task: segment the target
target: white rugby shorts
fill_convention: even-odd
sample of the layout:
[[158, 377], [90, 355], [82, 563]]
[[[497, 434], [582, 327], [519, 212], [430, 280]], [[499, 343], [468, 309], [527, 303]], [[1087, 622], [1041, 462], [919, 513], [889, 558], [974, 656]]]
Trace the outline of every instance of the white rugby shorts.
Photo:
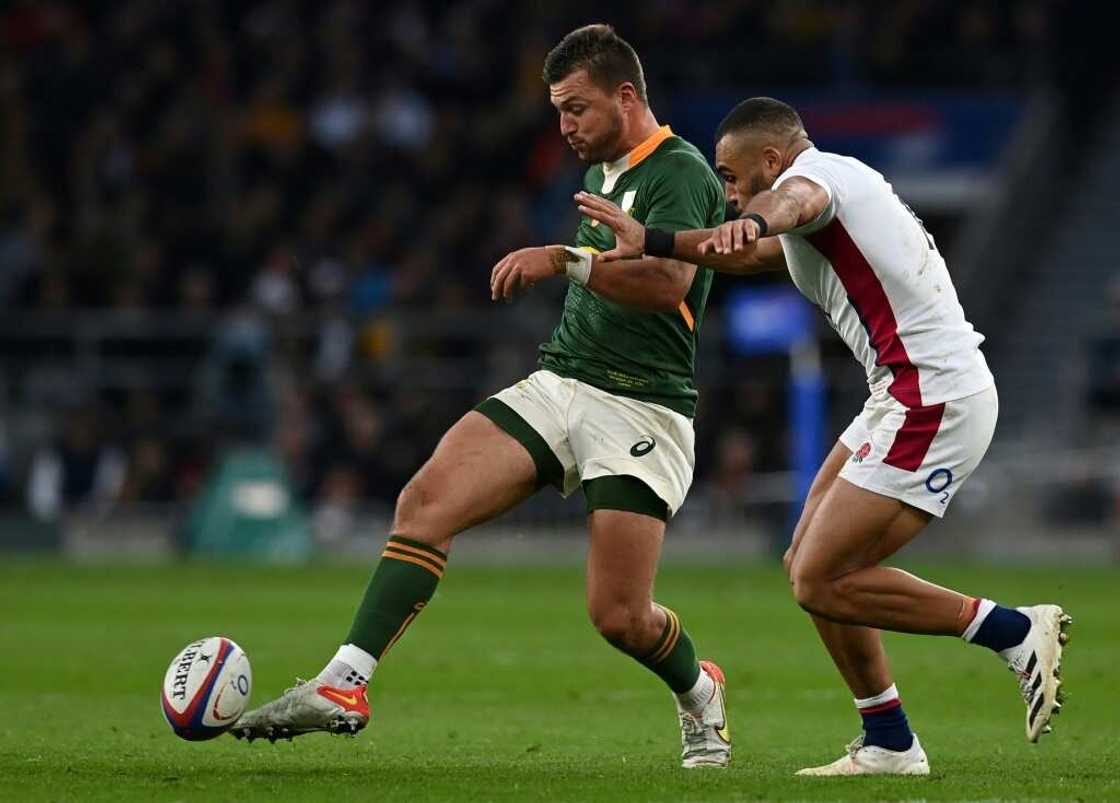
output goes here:
[[852, 453], [838, 475], [859, 487], [902, 501], [941, 517], [957, 491], [979, 464], [991, 443], [998, 415], [998, 396], [994, 385], [984, 390], [961, 399], [919, 408], [908, 408], [887, 394], [869, 398], [862, 411], [842, 434], [840, 440]]
[[666, 505], [672, 516], [682, 505], [692, 481], [695, 462], [695, 435], [691, 419], [664, 406], [613, 394], [583, 382], [542, 370], [491, 397], [510, 407], [540, 436], [559, 462], [563, 474], [555, 483], [565, 497], [579, 488], [582, 482], [606, 476], [633, 476], [648, 486]]

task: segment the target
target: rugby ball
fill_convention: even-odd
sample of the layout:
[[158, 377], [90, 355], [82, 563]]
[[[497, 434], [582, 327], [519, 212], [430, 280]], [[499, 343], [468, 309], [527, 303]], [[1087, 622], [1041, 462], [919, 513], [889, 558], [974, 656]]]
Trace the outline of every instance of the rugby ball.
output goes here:
[[175, 734], [186, 740], [197, 741], [215, 738], [230, 728], [246, 709], [250, 696], [252, 679], [249, 659], [242, 649], [230, 639], [218, 635], [191, 642], [174, 657], [164, 677], [161, 702], [164, 715]]

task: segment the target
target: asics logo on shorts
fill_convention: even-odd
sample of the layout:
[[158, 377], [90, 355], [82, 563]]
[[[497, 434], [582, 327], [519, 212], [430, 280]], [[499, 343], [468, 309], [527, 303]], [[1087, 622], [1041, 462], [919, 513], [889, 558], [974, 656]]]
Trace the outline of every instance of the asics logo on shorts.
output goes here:
[[631, 456], [637, 457], [641, 457], [649, 453], [656, 445], [656, 440], [651, 436], [645, 436], [644, 438], [633, 445], [630, 450]]

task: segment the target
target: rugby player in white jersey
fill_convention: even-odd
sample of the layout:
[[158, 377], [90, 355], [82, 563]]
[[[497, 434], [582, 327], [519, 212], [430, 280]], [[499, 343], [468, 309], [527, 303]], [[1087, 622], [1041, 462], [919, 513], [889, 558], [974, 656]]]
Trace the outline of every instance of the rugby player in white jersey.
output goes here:
[[908, 725], [878, 631], [957, 636], [996, 651], [1017, 675], [1026, 707], [1026, 737], [1034, 743], [1061, 708], [1060, 665], [1069, 617], [1055, 604], [1012, 609], [932, 584], [903, 571], [879, 565], [940, 516], [987, 451], [997, 419], [998, 401], [993, 378], [979, 348], [983, 338], [965, 318], [945, 263], [932, 238], [882, 175], [855, 159], [816, 150], [794, 108], [771, 98], [752, 98], [735, 106], [716, 131], [716, 164], [728, 201], [741, 216], [714, 229], [668, 233], [647, 229], [606, 200], [582, 192], [575, 197], [582, 213], [614, 229], [617, 248], [600, 256], [601, 262], [643, 254], [699, 262], [733, 275], [786, 269], [800, 292], [820, 307], [866, 371], [871, 394], [860, 414], [842, 434], [818, 472], [783, 561], [797, 601], [808, 613], [853, 695], [865, 729], [838, 761], [799, 771], [804, 775], [929, 774], [928, 758]]

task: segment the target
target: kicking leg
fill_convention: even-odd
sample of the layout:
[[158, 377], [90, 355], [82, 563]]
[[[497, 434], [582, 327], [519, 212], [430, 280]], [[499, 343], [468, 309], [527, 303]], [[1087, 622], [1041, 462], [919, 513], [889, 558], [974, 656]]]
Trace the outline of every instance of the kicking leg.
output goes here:
[[298, 684], [280, 698], [244, 715], [231, 732], [240, 738], [265, 736], [273, 740], [321, 730], [355, 733], [368, 723], [369, 709], [365, 689], [375, 667], [430, 600], [443, 573], [452, 538], [463, 530], [492, 518], [530, 496], [538, 487], [536, 463], [524, 446], [481, 413], [470, 411], [444, 435], [432, 456], [401, 492], [397, 504], [391, 535], [370, 580], [347, 639], [324, 670], [311, 682]]
[[[483, 415], [473, 410], [453, 426], [439, 442], [432, 456], [403, 489], [398, 498], [391, 535], [353, 622], [346, 644], [356, 646], [376, 661], [381, 659], [431, 598], [445, 567], [452, 540], [460, 532], [495, 517], [524, 500], [537, 490], [537, 472], [533, 460], [524, 446]], [[359, 684], [369, 677], [368, 673], [360, 672]], [[366, 659], [369, 673], [375, 667]]]

